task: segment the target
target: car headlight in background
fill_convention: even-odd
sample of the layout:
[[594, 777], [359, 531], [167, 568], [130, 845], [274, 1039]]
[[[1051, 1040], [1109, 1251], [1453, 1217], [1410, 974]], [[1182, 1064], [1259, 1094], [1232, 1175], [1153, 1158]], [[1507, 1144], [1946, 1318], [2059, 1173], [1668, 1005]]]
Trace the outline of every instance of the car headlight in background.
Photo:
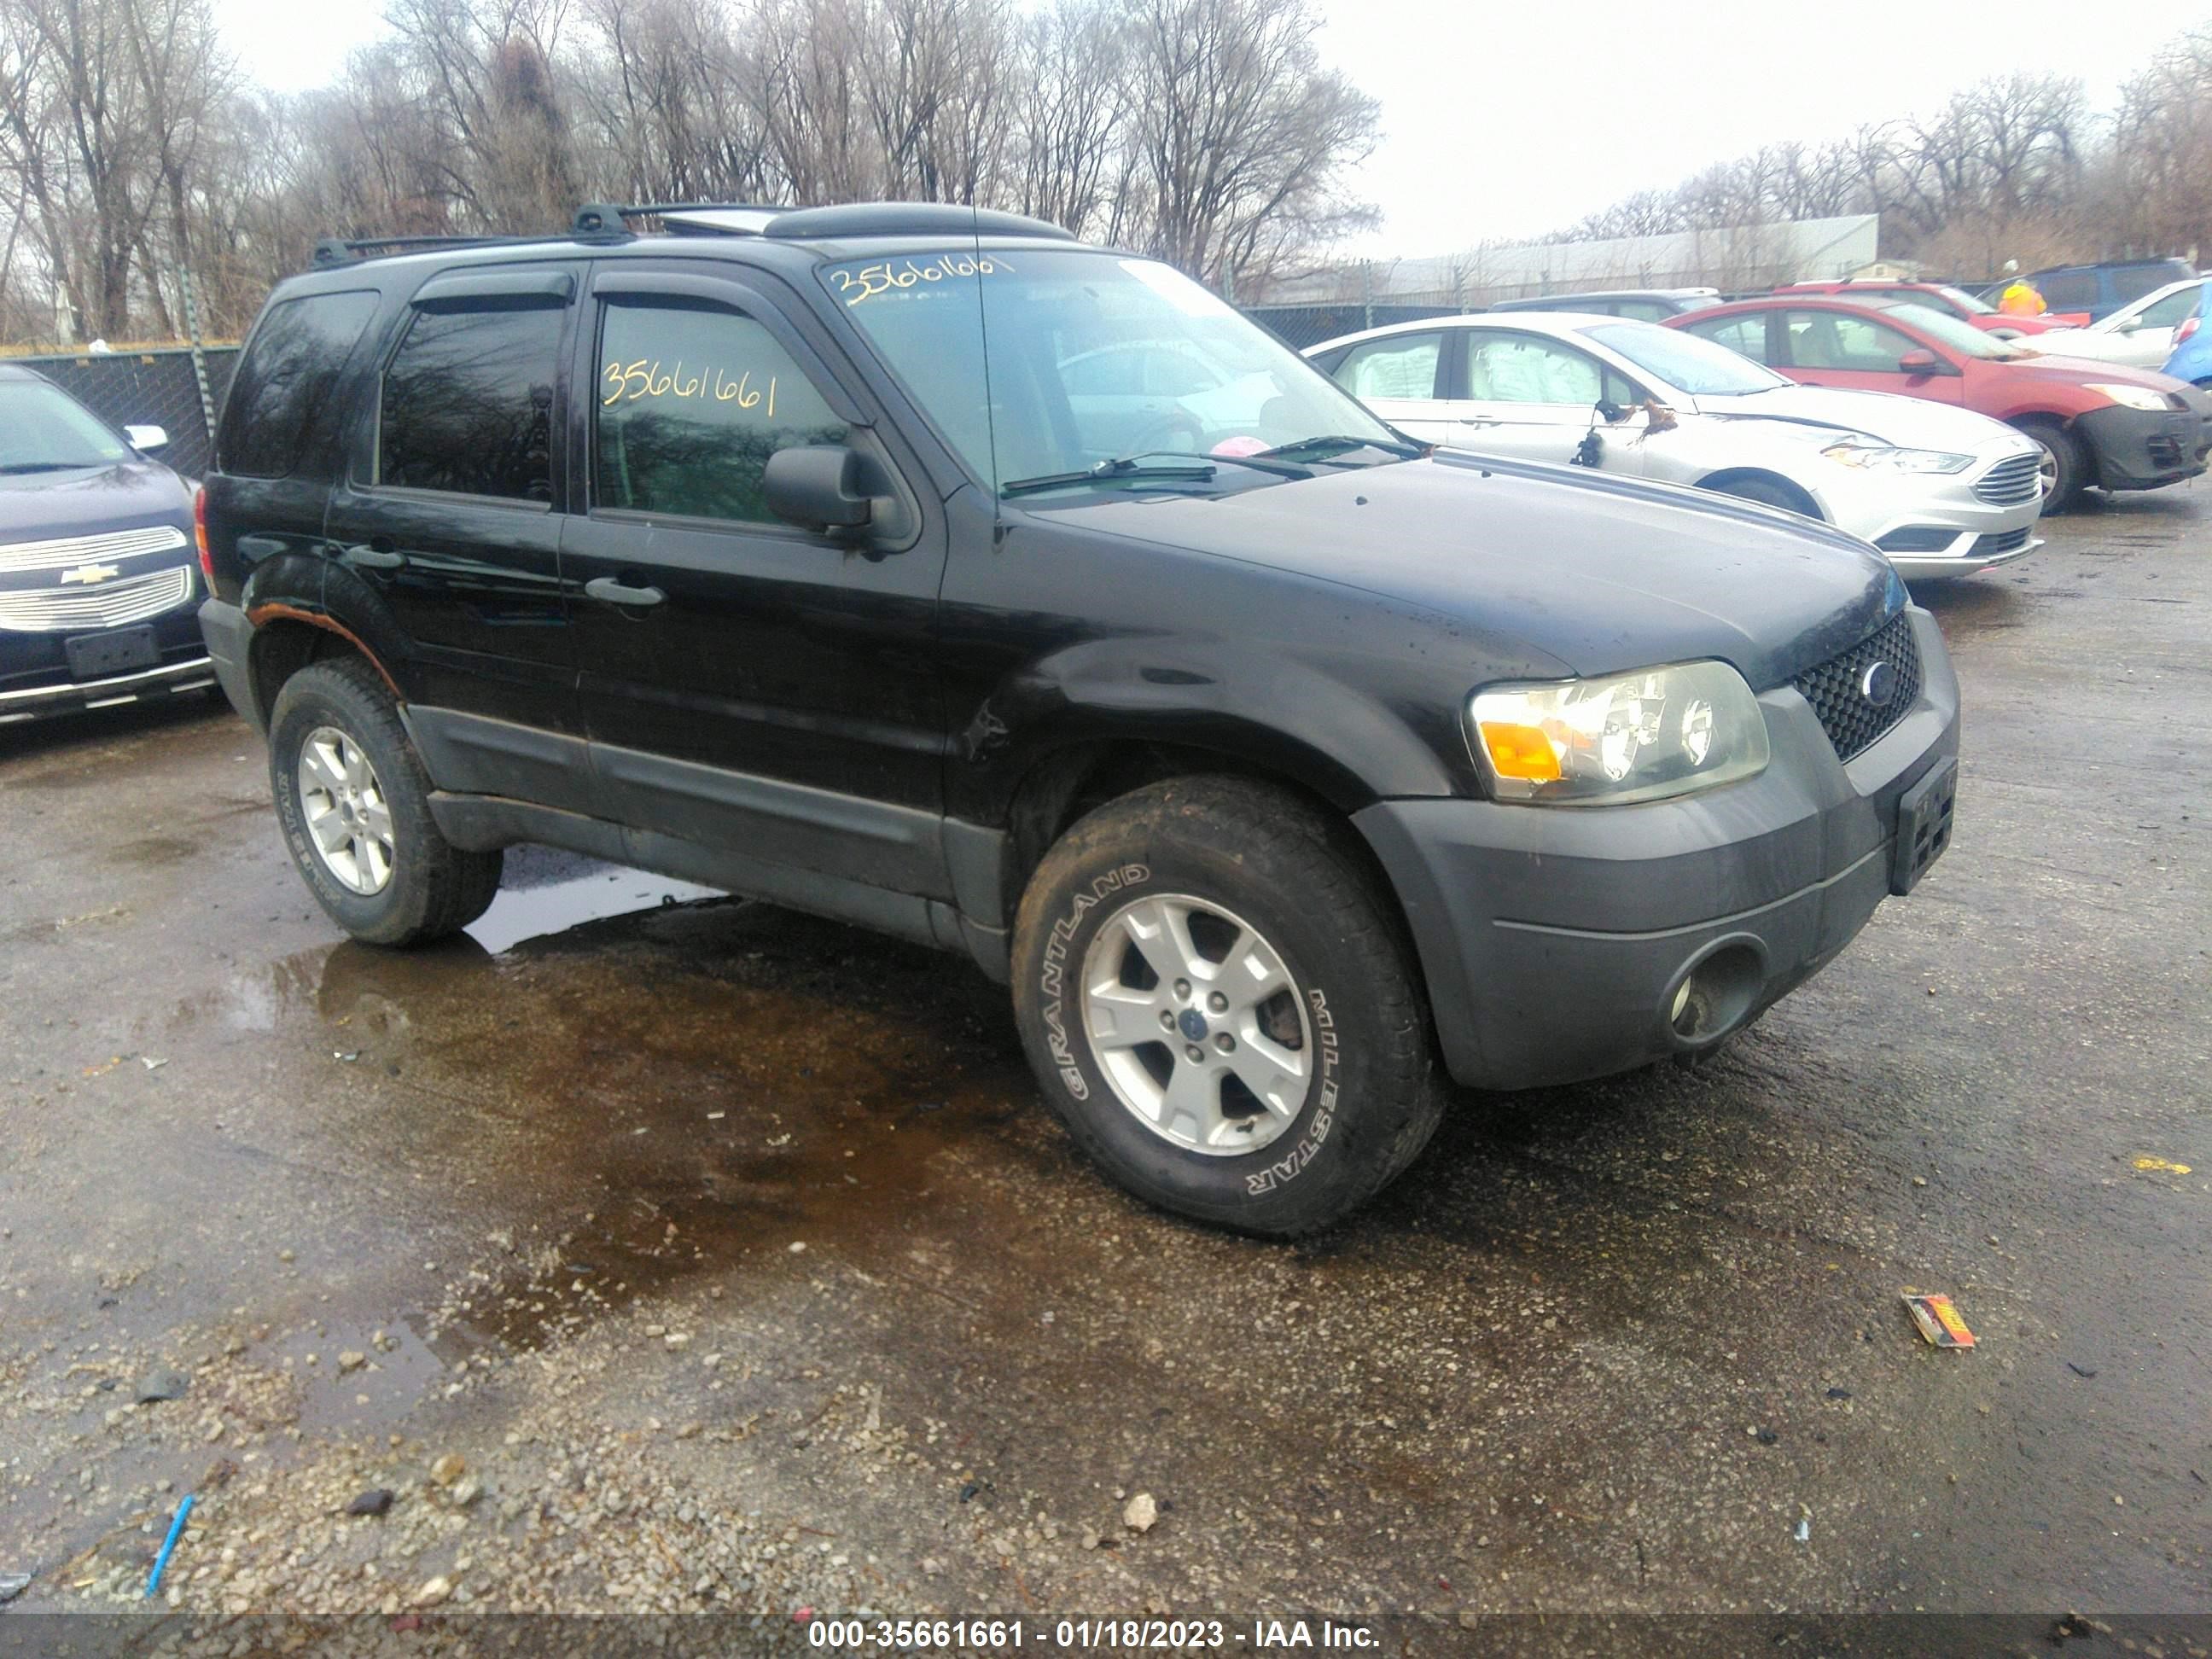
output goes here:
[[1914, 448], [1895, 447], [1868, 442], [1845, 440], [1825, 447], [1820, 453], [1830, 460], [1862, 470], [1917, 474], [1950, 474], [1962, 471], [1972, 463], [1972, 455]]
[[1747, 684], [1732, 666], [1717, 660], [1661, 666], [1603, 678], [1485, 689], [1471, 696], [1468, 713], [1476, 754], [1496, 799], [1538, 804], [1618, 805], [1678, 795], [1757, 775], [1769, 762], [1769, 744], [1762, 712]]
[[2084, 389], [2105, 397], [2122, 406], [2139, 410], [2160, 411], [2173, 407], [2165, 393], [2154, 388], [2123, 384], [2087, 383]]

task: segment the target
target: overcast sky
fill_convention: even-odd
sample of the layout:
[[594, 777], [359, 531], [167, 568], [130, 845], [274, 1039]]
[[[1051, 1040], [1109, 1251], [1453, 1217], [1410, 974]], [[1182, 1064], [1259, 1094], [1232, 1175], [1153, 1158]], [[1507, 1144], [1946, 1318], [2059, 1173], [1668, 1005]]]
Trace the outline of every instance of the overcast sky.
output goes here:
[[[1383, 228], [1356, 251], [1385, 256], [1418, 256], [1547, 233], [1638, 189], [1670, 185], [1706, 165], [1786, 137], [1814, 140], [1939, 104], [1952, 91], [1984, 76], [2018, 70], [2081, 76], [2101, 109], [2122, 81], [2180, 29], [2212, 19], [2212, 0], [2174, 5], [2113, 0], [2092, 7], [2078, 0], [1925, 0], [1817, 7], [1790, 0], [1319, 0], [1329, 21], [1321, 45], [1325, 58], [1381, 100], [1384, 142], [1360, 174], [1360, 189], [1384, 211]], [[280, 89], [300, 90], [331, 78], [349, 49], [376, 33], [376, 8], [368, 3], [319, 8], [305, 31], [298, 0], [216, 0], [232, 44], [247, 73]]]

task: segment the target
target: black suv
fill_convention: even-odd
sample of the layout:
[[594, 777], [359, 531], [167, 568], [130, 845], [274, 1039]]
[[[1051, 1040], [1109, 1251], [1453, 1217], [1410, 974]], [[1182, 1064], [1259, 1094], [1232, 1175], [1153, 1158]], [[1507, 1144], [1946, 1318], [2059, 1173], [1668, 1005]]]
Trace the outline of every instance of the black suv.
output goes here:
[[23, 366], [0, 362], [0, 725], [213, 687], [216, 680], [193, 614], [203, 592], [194, 547], [191, 490], [173, 471], [143, 453], [164, 447], [167, 437], [159, 426], [132, 426], [120, 434], [52, 383]]
[[356, 939], [401, 946], [461, 928], [490, 902], [507, 844], [549, 842], [959, 951], [1003, 981], [1044, 1092], [1082, 1146], [1130, 1189], [1170, 1209], [1259, 1233], [1294, 1234], [1340, 1216], [1404, 1169], [1436, 1127], [1450, 1079], [1492, 1089], [1571, 1081], [1709, 1050], [1838, 952], [1887, 894], [1909, 889], [1949, 836], [1957, 690], [1937, 629], [1866, 546], [1795, 515], [1591, 472], [1432, 453], [1406, 442], [1292, 353], [1175, 270], [1021, 219], [939, 206], [860, 205], [811, 210], [659, 210], [656, 234], [629, 234], [623, 210], [586, 210], [570, 238], [404, 251], [343, 248], [276, 291], [246, 347], [204, 492], [216, 592], [203, 623], [228, 695], [269, 735], [276, 811], [300, 873]]

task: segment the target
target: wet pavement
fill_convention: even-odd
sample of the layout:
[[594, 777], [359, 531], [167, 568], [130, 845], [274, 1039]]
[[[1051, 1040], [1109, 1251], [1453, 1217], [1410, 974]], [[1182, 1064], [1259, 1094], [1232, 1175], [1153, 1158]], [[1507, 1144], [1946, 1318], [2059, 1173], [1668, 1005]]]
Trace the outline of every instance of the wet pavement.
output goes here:
[[[2212, 512], [2201, 489], [2124, 500], [2050, 524], [2051, 546], [2007, 572], [1924, 595], [1952, 641], [1969, 708], [1957, 842], [1913, 898], [1887, 904], [1846, 956], [1707, 1066], [1507, 1099], [1464, 1098], [1413, 1173], [1350, 1225], [1301, 1248], [1233, 1240], [1143, 1210], [1090, 1174], [1034, 1096], [999, 990], [951, 959], [842, 927], [533, 848], [470, 939], [406, 956], [340, 942], [284, 860], [257, 738], [202, 703], [0, 732], [0, 1571], [37, 1575], [4, 1618], [135, 1595], [177, 1497], [201, 1494], [167, 1582], [181, 1606], [236, 1611], [497, 1607], [1049, 1612], [2005, 1610], [2212, 1611], [2212, 1121], [2208, 1121]], [[1897, 1297], [1905, 1286], [1952, 1294], [1980, 1345], [1938, 1353], [1915, 1338]], [[181, 1400], [133, 1403], [156, 1365], [189, 1373]], [[396, 1494], [382, 1519], [340, 1513], [369, 1488]], [[1122, 1524], [1138, 1492], [1158, 1500], [1151, 1531]]]

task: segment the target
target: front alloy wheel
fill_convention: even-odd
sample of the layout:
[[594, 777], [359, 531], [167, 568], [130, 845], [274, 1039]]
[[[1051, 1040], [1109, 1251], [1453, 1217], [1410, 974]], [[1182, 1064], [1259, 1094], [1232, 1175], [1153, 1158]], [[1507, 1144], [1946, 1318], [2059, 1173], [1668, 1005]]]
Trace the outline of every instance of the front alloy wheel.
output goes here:
[[1271, 1145], [1299, 1117], [1311, 1085], [1311, 1036], [1302, 995], [1279, 954], [1259, 931], [1222, 906], [1179, 892], [1138, 898], [1109, 917], [1089, 946], [1083, 969], [1085, 1027], [1097, 1063], [1117, 1099], [1149, 1130], [1175, 1146], [1214, 1157], [1249, 1153]]
[[351, 892], [367, 896], [380, 892], [391, 880], [395, 859], [392, 815], [377, 774], [359, 744], [337, 727], [324, 725], [310, 732], [301, 747], [297, 768], [301, 804], [317, 854], [331, 875]]

